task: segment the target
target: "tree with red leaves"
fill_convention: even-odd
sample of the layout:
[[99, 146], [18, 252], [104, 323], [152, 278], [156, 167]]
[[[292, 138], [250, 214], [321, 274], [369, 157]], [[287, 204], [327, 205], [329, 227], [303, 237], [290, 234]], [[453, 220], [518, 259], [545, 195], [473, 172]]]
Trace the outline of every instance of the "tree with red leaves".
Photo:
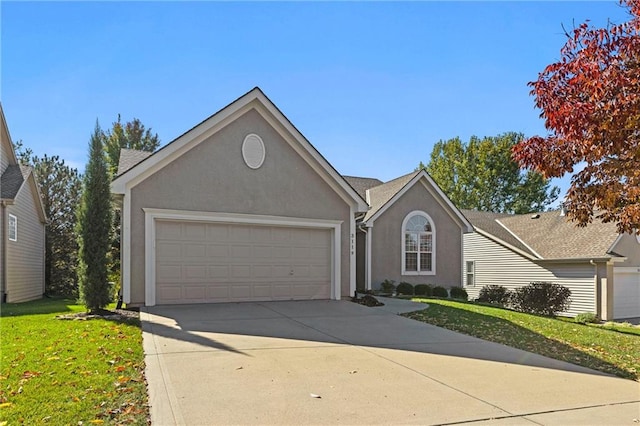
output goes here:
[[573, 173], [576, 166], [584, 168], [573, 175], [565, 205], [568, 217], [583, 227], [595, 218], [616, 223], [620, 232], [640, 232], [640, 0], [621, 0], [621, 4], [630, 10], [630, 21], [620, 24], [611, 24], [606, 28], [595, 28], [587, 22], [574, 29], [561, 51], [561, 60], [547, 66], [536, 81], [530, 83], [536, 107], [540, 109], [549, 135], [545, 137], [535, 136], [523, 141], [514, 147], [513, 154], [521, 166], [541, 172], [546, 177], [560, 177], [567, 173]]

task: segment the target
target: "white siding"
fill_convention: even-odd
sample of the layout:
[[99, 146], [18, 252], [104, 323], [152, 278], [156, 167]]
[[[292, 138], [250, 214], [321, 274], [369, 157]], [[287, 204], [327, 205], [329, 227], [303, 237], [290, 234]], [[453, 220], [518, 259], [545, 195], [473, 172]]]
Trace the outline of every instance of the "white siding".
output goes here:
[[7, 241], [7, 302], [21, 302], [40, 298], [44, 292], [44, 226], [41, 222], [38, 213], [38, 207], [34, 199], [35, 193], [32, 186], [32, 177], [20, 191], [13, 205], [7, 207], [8, 213], [16, 215], [18, 224], [17, 241]]
[[475, 261], [475, 286], [469, 287], [465, 286], [471, 300], [477, 298], [482, 287], [486, 285], [499, 285], [512, 289], [527, 285], [533, 281], [544, 281], [553, 282], [568, 287], [571, 291], [571, 304], [569, 310], [562, 314], [573, 316], [583, 312], [596, 312], [595, 269], [589, 264], [548, 264], [543, 266], [539, 265], [493, 241], [477, 233], [464, 234], [464, 250], [463, 277], [466, 272], [466, 261]]

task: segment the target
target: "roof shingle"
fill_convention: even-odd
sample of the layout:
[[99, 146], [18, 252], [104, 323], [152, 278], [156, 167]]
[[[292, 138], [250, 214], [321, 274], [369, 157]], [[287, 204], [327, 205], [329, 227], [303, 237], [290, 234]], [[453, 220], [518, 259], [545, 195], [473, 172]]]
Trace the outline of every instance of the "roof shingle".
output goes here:
[[119, 162], [118, 166], [117, 175], [121, 175], [141, 162], [153, 154], [153, 152], [137, 150], [133, 149], [122, 148], [120, 152]]
[[378, 186], [369, 189], [369, 194], [370, 210], [365, 214], [364, 221], [368, 220], [378, 212], [385, 205], [421, 171], [416, 171], [397, 178]]
[[0, 179], [0, 198], [5, 199], [14, 199], [31, 172], [31, 167], [17, 164], [15, 165], [9, 165], [5, 170]]

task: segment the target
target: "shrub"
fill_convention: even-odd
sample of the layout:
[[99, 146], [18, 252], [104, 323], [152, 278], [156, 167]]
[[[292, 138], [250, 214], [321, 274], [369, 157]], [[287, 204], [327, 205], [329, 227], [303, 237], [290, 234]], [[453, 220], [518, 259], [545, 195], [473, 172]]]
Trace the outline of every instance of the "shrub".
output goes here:
[[406, 295], [413, 295], [414, 293], [414, 287], [412, 284], [405, 282], [400, 282], [396, 288], [396, 292], [399, 294]]
[[502, 305], [503, 306], [509, 304], [509, 299], [511, 292], [505, 287], [498, 285], [489, 285], [483, 287], [480, 291], [479, 296], [476, 300], [479, 302]]
[[417, 284], [414, 288], [414, 294], [417, 296], [432, 296], [432, 286], [428, 284]]
[[575, 322], [580, 324], [595, 323], [599, 322], [598, 318], [596, 314], [589, 312], [585, 312], [587, 313], [581, 313], [577, 315], [574, 319]]
[[381, 289], [383, 293], [389, 293], [389, 294], [393, 293], [396, 287], [395, 285], [395, 281], [386, 279], [381, 283]]
[[570, 304], [570, 298], [571, 292], [568, 288], [555, 283], [545, 282], [531, 282], [529, 285], [515, 289], [512, 293], [510, 300], [512, 306], [515, 310], [528, 313], [550, 316], [554, 316], [556, 313], [567, 310]]
[[468, 294], [467, 292], [464, 288], [460, 287], [451, 287], [450, 290], [450, 297], [454, 299], [467, 300], [468, 300]]
[[437, 286], [433, 288], [432, 292], [432, 296], [434, 297], [447, 298], [449, 294], [448, 293], [447, 289], [441, 286]]

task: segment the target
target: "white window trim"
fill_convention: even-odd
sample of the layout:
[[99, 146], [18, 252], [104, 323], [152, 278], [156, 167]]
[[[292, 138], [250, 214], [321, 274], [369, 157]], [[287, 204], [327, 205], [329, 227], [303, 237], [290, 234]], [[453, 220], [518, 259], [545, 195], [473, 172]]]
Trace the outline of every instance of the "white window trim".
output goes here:
[[[401, 263], [402, 261], [401, 272], [402, 275], [427, 276], [436, 275], [436, 230], [435, 223], [428, 214], [420, 210], [415, 210], [406, 215], [402, 223], [401, 232]], [[406, 257], [405, 234], [405, 229], [408, 221], [415, 215], [420, 215], [426, 218], [431, 225], [432, 231], [431, 230], [432, 240], [432, 271], [406, 271]], [[419, 247], [419, 240], [418, 245]]]
[[[476, 270], [475, 265], [475, 260], [471, 260], [469, 261], [465, 261], [465, 287], [475, 287], [476, 283], [475, 277], [476, 279], [475, 270]], [[472, 277], [472, 282], [470, 285], [468, 282], [468, 278], [470, 274]], [[473, 265], [472, 266], [471, 273], [469, 270], [469, 264]]]
[[[18, 235], [18, 233], [17, 216], [13, 215], [14, 214], [9, 214], [8, 217], [9, 217], [8, 224], [8, 233], [7, 231], [9, 241], [17, 241]], [[14, 235], [12, 239], [11, 237], [12, 233], [15, 234]], [[12, 227], [14, 231], [12, 232]], [[13, 222], [13, 228], [12, 224]]]

